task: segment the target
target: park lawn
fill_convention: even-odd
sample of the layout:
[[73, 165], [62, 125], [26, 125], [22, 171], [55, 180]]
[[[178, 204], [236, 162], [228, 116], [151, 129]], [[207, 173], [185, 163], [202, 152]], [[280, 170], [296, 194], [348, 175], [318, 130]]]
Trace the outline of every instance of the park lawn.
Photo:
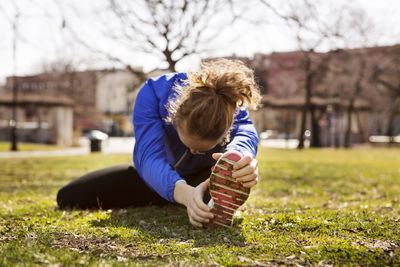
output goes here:
[[196, 229], [189, 224], [184, 208], [175, 206], [96, 211], [64, 211], [57, 209], [55, 198], [58, 188], [75, 178], [92, 170], [132, 160], [130, 156], [93, 154], [85, 156], [21, 159], [0, 159], [0, 266], [27, 265], [50, 265], [54, 264], [106, 266], [117, 265], [137, 266], [148, 265], [222, 265], [226, 266], [241, 265], [283, 265], [302, 266], [317, 265], [400, 266], [400, 149], [308, 150], [303, 151], [266, 149], [261, 148], [258, 155], [261, 180], [244, 206], [236, 213], [233, 227], [221, 229]]
[[[56, 145], [39, 144], [35, 143], [27, 143], [19, 142], [18, 145], [18, 150], [21, 151], [42, 151], [57, 150], [62, 149], [64, 148]], [[10, 151], [11, 146], [10, 142], [6, 142], [2, 141], [0, 143], [0, 152], [3, 151]]]

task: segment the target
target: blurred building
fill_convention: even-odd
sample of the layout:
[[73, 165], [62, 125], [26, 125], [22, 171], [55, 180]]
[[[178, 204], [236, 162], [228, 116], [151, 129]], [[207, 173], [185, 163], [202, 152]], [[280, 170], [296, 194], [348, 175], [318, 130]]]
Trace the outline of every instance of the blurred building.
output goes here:
[[74, 72], [69, 72], [53, 71], [30, 76], [11, 77], [7, 77], [6, 82], [6, 88], [7, 92], [12, 93], [13, 89], [13, 81], [15, 80], [19, 96], [30, 95], [45, 97], [64, 98], [66, 97], [71, 99], [75, 103], [74, 112], [74, 120], [73, 122], [74, 128], [81, 128], [90, 127], [94, 123], [92, 119], [96, 118], [97, 113], [95, 107], [95, 97], [97, 74], [95, 71]]
[[[77, 136], [88, 130], [97, 129], [105, 131], [109, 134], [129, 136], [133, 135], [132, 116], [132, 111], [137, 91], [144, 79], [127, 70], [112, 69], [107, 70], [72, 71], [68, 72], [57, 71], [42, 73], [37, 75], [16, 77], [7, 77], [5, 86], [0, 101], [0, 114], [1, 128], [3, 132], [9, 131], [8, 124], [11, 118], [13, 84], [15, 80], [18, 91], [18, 116], [20, 141], [27, 141], [47, 143], [55, 143], [68, 145], [72, 144], [73, 130]], [[32, 129], [26, 131], [21, 128], [34, 128], [33, 123], [42, 126], [47, 125], [47, 133], [36, 130], [36, 134], [26, 134], [30, 138], [23, 138], [25, 132], [30, 133]], [[48, 130], [54, 128], [54, 116], [59, 120], [59, 124], [69, 126], [62, 131], [67, 136], [60, 141], [60, 130]], [[60, 108], [68, 108], [71, 115], [60, 115]], [[30, 121], [30, 127], [21, 127]], [[3, 134], [2, 139], [7, 139], [7, 135]], [[139, 74], [142, 69], [136, 70]], [[56, 112], [57, 115], [48, 115]]]
[[[393, 46], [331, 51], [327, 53], [320, 53], [299, 51], [265, 54], [256, 54], [251, 58], [233, 56], [229, 58], [242, 60], [254, 70], [257, 81], [261, 87], [262, 99], [260, 110], [250, 113], [258, 132], [267, 132], [278, 138], [297, 138], [300, 130], [301, 113], [304, 108], [307, 77], [311, 94], [306, 127], [309, 136], [317, 146], [342, 146], [346, 137], [350, 135], [351, 143], [366, 142], [371, 135], [396, 135], [400, 134], [400, 45]], [[13, 102], [12, 96], [14, 80], [18, 89], [18, 116], [19, 126], [27, 130], [24, 138], [32, 141], [70, 144], [73, 130], [77, 136], [88, 130], [99, 129], [111, 135], [122, 136], [133, 136], [132, 111], [138, 89], [147, 78], [161, 75], [166, 72], [161, 70], [145, 74], [139, 68], [134, 71], [118, 69], [105, 70], [71, 71], [53, 71], [31, 76], [17, 77], [7, 77], [6, 86], [0, 89], [0, 138], [7, 138], [8, 125], [10, 121]], [[311, 63], [309, 69], [305, 68], [307, 59]], [[72, 119], [67, 114], [72, 113]]]
[[[31, 94], [23, 94], [18, 96], [18, 101], [16, 107], [18, 136], [18, 140], [24, 142], [50, 143], [62, 146], [72, 146], [73, 122], [73, 101], [66, 97], [43, 96]], [[9, 125], [11, 121], [14, 103], [12, 94], [6, 93], [0, 94], [0, 140], [5, 141], [10, 140], [11, 132]]]
[[[250, 113], [258, 131], [273, 133], [274, 138], [297, 138], [300, 130], [301, 114], [304, 107], [306, 78], [310, 78], [309, 84], [311, 93], [310, 106], [307, 115], [307, 126], [308, 134], [318, 142], [317, 146], [343, 146], [348, 130], [351, 143], [360, 143], [368, 141], [368, 137], [372, 135], [400, 135], [400, 89], [400, 80], [397, 80], [400, 72], [400, 45], [392, 46], [365, 48], [346, 50], [339, 50], [323, 53], [297, 51], [266, 54], [256, 54], [251, 58], [244, 58], [233, 56], [228, 58], [240, 59], [253, 69], [263, 96], [260, 110]], [[305, 65], [306, 58], [310, 60], [310, 68], [306, 70]]]

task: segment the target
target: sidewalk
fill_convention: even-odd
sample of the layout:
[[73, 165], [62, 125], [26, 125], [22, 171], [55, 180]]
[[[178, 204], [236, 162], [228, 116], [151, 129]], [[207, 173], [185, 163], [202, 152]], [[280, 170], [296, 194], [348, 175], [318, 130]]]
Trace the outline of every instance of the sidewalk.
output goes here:
[[296, 139], [287, 139], [289, 140], [283, 139], [265, 139], [260, 141], [260, 145], [263, 147], [277, 148], [286, 149], [296, 149], [298, 144], [298, 140]]
[[80, 147], [78, 148], [71, 148], [59, 150], [41, 151], [10, 151], [0, 152], [0, 158], [15, 158], [34, 157], [44, 157], [65, 156], [82, 155], [86, 155], [90, 152], [88, 147]]
[[[42, 157], [70, 156], [81, 155], [86, 155], [90, 154], [90, 141], [85, 137], [81, 137], [78, 142], [81, 147], [63, 149], [61, 150], [39, 151], [20, 151], [14, 152], [10, 151], [0, 152], [0, 158], [9, 158]], [[133, 151], [135, 140], [133, 137], [111, 137], [106, 140], [102, 142], [102, 154], [129, 154], [133, 153]], [[261, 140], [260, 145], [265, 147], [280, 148], [286, 148], [293, 149], [297, 147], [298, 140], [292, 139], [288, 140], [282, 139], [274, 139], [270, 140], [269, 139], [265, 140]]]
[[[69, 148], [60, 150], [40, 151], [10, 151], [0, 152], [0, 158], [14, 158], [37, 157], [48, 157], [65, 156], [86, 155], [90, 154], [90, 141], [86, 137], [82, 137], [79, 141], [80, 147], [74, 148]], [[112, 137], [102, 142], [102, 154], [129, 154], [133, 153], [133, 149], [135, 141], [133, 137]]]

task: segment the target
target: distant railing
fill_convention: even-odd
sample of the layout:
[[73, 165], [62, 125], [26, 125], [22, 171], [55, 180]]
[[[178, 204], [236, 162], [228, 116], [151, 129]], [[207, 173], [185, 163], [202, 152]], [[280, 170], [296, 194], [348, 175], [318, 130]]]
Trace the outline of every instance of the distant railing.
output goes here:
[[[55, 143], [55, 138], [53, 130], [49, 128], [48, 124], [42, 124], [40, 128], [36, 125], [31, 123], [25, 124], [27, 123], [18, 123], [17, 128], [18, 126], [18, 141], [22, 142], [45, 143]], [[0, 124], [0, 141], [10, 141], [10, 134], [11, 128], [7, 125]]]
[[[33, 121], [31, 122], [18, 122], [17, 124], [17, 128], [22, 129], [49, 129], [49, 123], [44, 121], [42, 122]], [[0, 120], [0, 128], [8, 128], [10, 125], [10, 121], [6, 120]]]
[[369, 138], [369, 142], [375, 144], [384, 144], [393, 143], [400, 144], [400, 135], [392, 137], [388, 136], [370, 136]]

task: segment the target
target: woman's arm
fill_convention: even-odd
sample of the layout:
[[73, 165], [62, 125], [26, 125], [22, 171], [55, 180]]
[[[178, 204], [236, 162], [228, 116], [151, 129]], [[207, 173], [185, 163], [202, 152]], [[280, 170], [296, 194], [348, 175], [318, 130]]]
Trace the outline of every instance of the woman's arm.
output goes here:
[[150, 187], [163, 197], [171, 202], [175, 201], [186, 206], [189, 218], [191, 224], [197, 227], [201, 227], [203, 223], [207, 223], [213, 216], [208, 206], [203, 201], [204, 192], [208, 189], [208, 182], [204, 182], [195, 188], [183, 182], [178, 182], [183, 180], [175, 170], [173, 170], [166, 158], [166, 153], [164, 141], [164, 131], [162, 118], [159, 111], [159, 99], [155, 90], [168, 90], [162, 86], [172, 86], [174, 81], [163, 80], [149, 80], [141, 89], [137, 97], [134, 110], [134, 116], [135, 136], [136, 140], [134, 154], [134, 158], [135, 166], [139, 174]]
[[169, 87], [173, 85], [175, 79], [163, 76], [156, 80], [148, 80], [141, 89], [136, 99], [133, 118], [135, 133], [134, 164], [139, 174], [148, 186], [154, 190], [162, 197], [169, 201], [174, 202], [173, 194], [176, 182], [182, 179], [176, 171], [172, 169], [166, 157], [166, 150], [164, 142], [164, 131], [162, 118], [159, 111], [160, 99], [155, 90], [169, 90]]
[[[234, 170], [232, 177], [237, 179], [237, 181], [242, 182], [244, 187], [252, 187], [258, 183], [258, 161], [255, 159], [257, 151], [257, 146], [259, 141], [256, 130], [254, 126], [249, 117], [248, 109], [241, 111], [235, 118], [235, 120], [231, 134], [231, 142], [227, 146], [227, 150], [234, 150], [242, 153], [243, 157], [234, 166]], [[218, 159], [222, 154], [217, 153], [213, 155], [214, 159]]]
[[234, 150], [245, 154], [247, 152], [252, 154], [255, 159], [257, 152], [257, 148], [259, 140], [258, 137], [257, 132], [252, 122], [249, 117], [249, 113], [247, 109], [241, 111], [235, 116], [231, 134], [231, 139], [227, 146], [227, 150]]

